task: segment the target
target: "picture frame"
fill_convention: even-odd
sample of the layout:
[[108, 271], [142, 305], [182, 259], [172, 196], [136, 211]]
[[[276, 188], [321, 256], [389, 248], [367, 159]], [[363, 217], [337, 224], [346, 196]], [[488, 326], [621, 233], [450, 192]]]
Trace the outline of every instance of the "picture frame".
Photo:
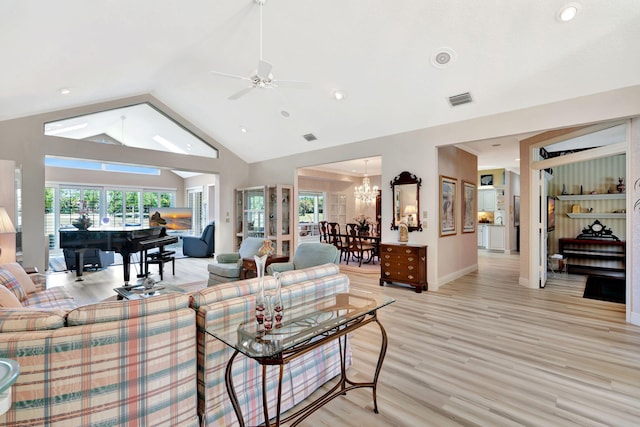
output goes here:
[[447, 236], [457, 234], [456, 222], [457, 198], [457, 179], [441, 175], [440, 178], [440, 210], [439, 214], [440, 236]]
[[472, 183], [463, 180], [462, 183], [463, 190], [462, 215], [462, 233], [474, 233], [476, 230], [476, 222], [477, 218], [476, 209], [476, 185]]
[[493, 181], [494, 177], [493, 174], [484, 174], [480, 176], [480, 185], [483, 186], [488, 186], [493, 185]]
[[514, 224], [515, 228], [520, 226], [520, 196], [518, 195], [514, 195]]
[[551, 232], [555, 230], [555, 198], [551, 196], [547, 196], [547, 232]]

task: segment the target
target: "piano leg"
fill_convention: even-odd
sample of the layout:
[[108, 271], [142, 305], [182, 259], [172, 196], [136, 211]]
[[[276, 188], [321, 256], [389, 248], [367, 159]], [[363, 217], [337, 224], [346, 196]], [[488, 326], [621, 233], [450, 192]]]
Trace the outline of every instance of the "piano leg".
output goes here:
[[128, 285], [130, 278], [130, 270], [131, 256], [130, 252], [126, 251], [122, 251], [121, 253], [123, 261], [123, 270], [125, 286]]
[[84, 262], [84, 255], [85, 249], [76, 249], [75, 251], [75, 255], [76, 277], [76, 281], [83, 281], [82, 274], [83, 276]]
[[138, 278], [146, 278], [148, 275], [148, 271], [145, 270], [145, 261], [147, 254], [147, 250], [145, 249], [141, 251], [140, 252], [140, 262], [139, 260], [140, 267], [139, 272], [137, 275]]

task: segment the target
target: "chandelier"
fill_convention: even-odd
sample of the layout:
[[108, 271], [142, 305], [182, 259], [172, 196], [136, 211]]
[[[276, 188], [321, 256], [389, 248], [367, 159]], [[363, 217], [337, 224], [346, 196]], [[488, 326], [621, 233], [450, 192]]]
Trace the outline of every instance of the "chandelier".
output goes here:
[[378, 186], [371, 187], [367, 172], [367, 166], [368, 160], [365, 160], [365, 173], [363, 178], [362, 185], [355, 187], [354, 195], [356, 200], [361, 202], [369, 206], [374, 202], [378, 193]]

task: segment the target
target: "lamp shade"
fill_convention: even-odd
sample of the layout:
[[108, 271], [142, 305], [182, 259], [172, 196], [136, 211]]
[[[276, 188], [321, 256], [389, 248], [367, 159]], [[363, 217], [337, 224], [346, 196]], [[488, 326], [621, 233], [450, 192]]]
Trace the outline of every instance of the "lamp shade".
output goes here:
[[16, 230], [5, 208], [4, 207], [0, 207], [0, 234], [11, 233], [16, 233]]
[[404, 214], [407, 215], [412, 215], [417, 213], [417, 209], [415, 205], [408, 205], [405, 207]]

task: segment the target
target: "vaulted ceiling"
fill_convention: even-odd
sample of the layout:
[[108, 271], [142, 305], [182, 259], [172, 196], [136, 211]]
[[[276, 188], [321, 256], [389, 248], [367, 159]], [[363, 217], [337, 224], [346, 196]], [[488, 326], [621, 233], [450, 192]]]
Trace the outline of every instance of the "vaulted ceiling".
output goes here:
[[[227, 98], [248, 86], [248, 81], [211, 74], [212, 70], [248, 77], [256, 71], [260, 54], [260, 7], [252, 0], [181, 1], [155, 0], [61, 0], [44, 2], [7, 0], [0, 2], [0, 49], [3, 65], [0, 69], [0, 120], [8, 119], [150, 92], [243, 159], [251, 162], [524, 108], [640, 84], [640, 5], [637, 0], [579, 0], [576, 19], [562, 23], [556, 15], [567, 2], [555, 0], [516, 1], [494, 0], [268, 0], [263, 7], [263, 59], [272, 64], [274, 79], [309, 82], [310, 88], [279, 88], [255, 89], [235, 101]], [[452, 108], [448, 97], [469, 91], [474, 102]], [[441, 66], [434, 56], [445, 51], [451, 60]], [[339, 102], [332, 95], [335, 90], [345, 91], [346, 97]], [[318, 139], [309, 143], [302, 135], [313, 133]]]

